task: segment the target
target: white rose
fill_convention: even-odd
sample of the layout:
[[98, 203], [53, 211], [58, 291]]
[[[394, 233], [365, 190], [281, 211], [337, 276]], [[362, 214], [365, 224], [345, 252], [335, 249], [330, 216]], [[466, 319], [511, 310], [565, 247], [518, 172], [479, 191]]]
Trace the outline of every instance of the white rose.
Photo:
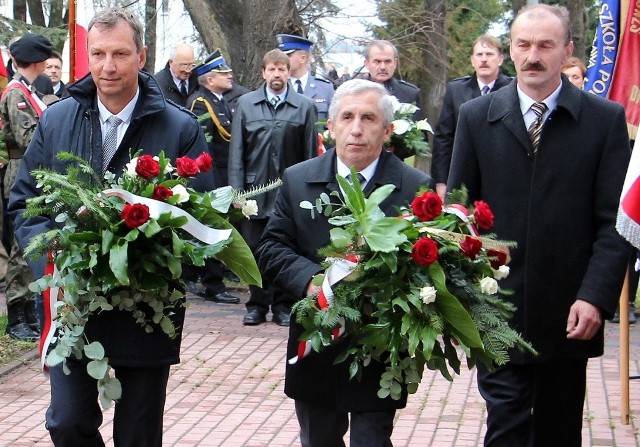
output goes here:
[[432, 127], [431, 126], [427, 121], [427, 119], [423, 119], [416, 122], [416, 126], [419, 130], [426, 131], [433, 133]]
[[397, 120], [392, 121], [393, 126], [393, 132], [397, 135], [401, 135], [408, 131], [409, 130], [411, 125], [408, 121], [401, 119]]
[[189, 194], [185, 187], [179, 184], [170, 189], [173, 191], [173, 195], [178, 197], [177, 203], [183, 203], [189, 200]]
[[484, 293], [488, 295], [492, 295], [497, 293], [499, 289], [497, 281], [493, 278], [488, 277], [484, 277], [480, 282], [480, 285], [482, 293]]
[[496, 280], [500, 280], [505, 278], [508, 277], [508, 276], [510, 272], [510, 268], [509, 267], [505, 265], [501, 265], [497, 270], [492, 269], [493, 273], [494, 273], [494, 277]]
[[251, 216], [256, 216], [258, 213], [258, 208], [256, 200], [246, 200], [242, 205], [242, 209], [241, 209], [244, 216], [248, 218]]
[[411, 103], [400, 103], [400, 107], [396, 111], [402, 114], [413, 115], [413, 113], [420, 109], [415, 105]]
[[395, 96], [391, 95], [390, 94], [391, 101], [393, 105], [393, 107], [394, 113], [398, 111], [400, 109], [401, 105], [401, 104], [397, 98]]
[[433, 303], [436, 299], [436, 290], [434, 287], [430, 286], [426, 286], [420, 289], [420, 297], [425, 304]]
[[136, 170], [138, 159], [140, 157], [135, 157], [130, 160], [130, 162], [126, 164], [126, 168], [129, 175], [134, 177], [137, 176]]

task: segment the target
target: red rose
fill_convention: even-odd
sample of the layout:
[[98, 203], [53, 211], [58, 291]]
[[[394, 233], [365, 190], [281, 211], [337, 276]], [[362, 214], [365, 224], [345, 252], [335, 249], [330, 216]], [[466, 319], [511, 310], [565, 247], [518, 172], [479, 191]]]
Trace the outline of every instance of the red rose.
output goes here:
[[199, 168], [196, 160], [192, 159], [188, 157], [181, 157], [176, 159], [177, 171], [178, 175], [182, 177], [191, 177], [197, 175], [199, 171]]
[[490, 229], [494, 223], [494, 215], [489, 206], [486, 202], [482, 201], [474, 201], [474, 214], [475, 220], [477, 224], [481, 229], [486, 230]]
[[149, 155], [143, 155], [138, 158], [136, 166], [135, 171], [140, 177], [147, 179], [160, 175], [160, 166], [158, 161], [154, 160], [153, 156]]
[[442, 213], [442, 201], [436, 193], [432, 192], [426, 192], [412, 200], [411, 207], [413, 212], [420, 221], [431, 221]]
[[153, 193], [152, 198], [156, 200], [161, 200], [161, 201], [165, 200], [173, 195], [173, 191], [169, 188], [165, 186], [161, 185], [155, 185]]
[[429, 265], [437, 261], [438, 257], [438, 247], [436, 242], [428, 237], [424, 237], [417, 240], [413, 247], [412, 252], [412, 257], [414, 261], [418, 264], [423, 265]]
[[469, 258], [469, 259], [474, 260], [480, 251], [482, 247], [482, 242], [478, 239], [470, 236], [466, 236], [464, 240], [460, 243], [460, 247], [463, 254]]
[[206, 172], [212, 169], [213, 159], [211, 155], [207, 153], [203, 152], [196, 159], [196, 163], [198, 167], [200, 172]]
[[149, 210], [148, 206], [143, 204], [136, 203], [134, 204], [126, 204], [123, 209], [121, 215], [124, 220], [125, 224], [130, 228], [136, 228], [146, 223], [149, 219]]
[[498, 270], [500, 266], [507, 264], [508, 256], [506, 252], [502, 250], [488, 249], [487, 251], [487, 255], [490, 259], [491, 266], [494, 270]]

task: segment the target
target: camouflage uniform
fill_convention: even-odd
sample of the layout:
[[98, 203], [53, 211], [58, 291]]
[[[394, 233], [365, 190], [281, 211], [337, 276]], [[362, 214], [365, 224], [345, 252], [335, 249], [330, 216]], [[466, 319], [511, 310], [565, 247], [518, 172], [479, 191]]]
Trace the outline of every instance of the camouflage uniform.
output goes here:
[[[2, 129], [9, 158], [4, 179], [4, 196], [8, 199], [11, 188], [14, 184], [23, 155], [32, 137], [39, 120], [38, 114], [23, 91], [17, 87], [7, 92], [5, 96], [0, 102], [0, 116], [4, 124]], [[12, 245], [6, 275], [6, 294], [7, 304], [34, 299], [34, 295], [27, 287], [34, 280], [30, 269], [24, 259], [14, 237], [11, 237]], [[31, 85], [17, 72], [13, 79], [20, 81], [31, 89]]]

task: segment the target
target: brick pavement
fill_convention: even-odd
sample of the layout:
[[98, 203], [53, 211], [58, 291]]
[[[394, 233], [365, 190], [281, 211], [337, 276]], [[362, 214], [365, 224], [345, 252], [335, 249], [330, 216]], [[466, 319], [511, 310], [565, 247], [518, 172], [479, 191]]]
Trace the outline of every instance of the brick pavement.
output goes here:
[[[244, 327], [241, 322], [245, 306], [212, 304], [191, 296], [182, 348], [182, 363], [173, 367], [169, 382], [165, 418], [165, 432], [163, 446], [202, 447], [274, 446], [281, 447], [299, 445], [298, 428], [292, 401], [285, 397], [282, 391], [287, 330], [270, 323], [254, 327]], [[419, 392], [410, 396], [408, 406], [399, 412], [393, 436], [394, 446], [481, 446], [484, 432], [484, 404], [477, 391], [474, 372], [464, 371], [450, 383], [434, 372], [426, 371]], [[618, 325], [607, 324], [607, 353], [601, 358], [590, 361], [588, 371], [588, 388], [584, 414], [583, 446], [597, 446], [640, 447], [640, 422], [635, 418], [640, 411], [640, 380], [631, 380], [631, 425], [621, 425], [618, 373]], [[43, 423], [49, 393], [48, 382], [38, 369], [37, 361], [32, 357], [0, 371], [0, 447], [52, 446]], [[630, 375], [640, 375], [640, 325], [631, 328], [631, 350]], [[101, 431], [108, 446], [113, 446], [111, 435], [112, 410], [107, 412]], [[4, 309], [4, 297], [0, 295], [0, 309]]]

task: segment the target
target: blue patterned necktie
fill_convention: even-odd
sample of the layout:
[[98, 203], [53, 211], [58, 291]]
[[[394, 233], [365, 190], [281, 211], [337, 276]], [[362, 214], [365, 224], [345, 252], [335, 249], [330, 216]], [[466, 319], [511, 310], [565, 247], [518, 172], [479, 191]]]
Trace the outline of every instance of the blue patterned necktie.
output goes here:
[[486, 85], [482, 88], [481, 93], [483, 96], [489, 93], [490, 91], [490, 87], [487, 85]]
[[113, 114], [106, 122], [109, 126], [103, 140], [103, 167], [103, 173], [105, 173], [108, 165], [114, 155], [116, 151], [118, 146], [117, 139], [118, 131], [118, 127], [123, 121]]

